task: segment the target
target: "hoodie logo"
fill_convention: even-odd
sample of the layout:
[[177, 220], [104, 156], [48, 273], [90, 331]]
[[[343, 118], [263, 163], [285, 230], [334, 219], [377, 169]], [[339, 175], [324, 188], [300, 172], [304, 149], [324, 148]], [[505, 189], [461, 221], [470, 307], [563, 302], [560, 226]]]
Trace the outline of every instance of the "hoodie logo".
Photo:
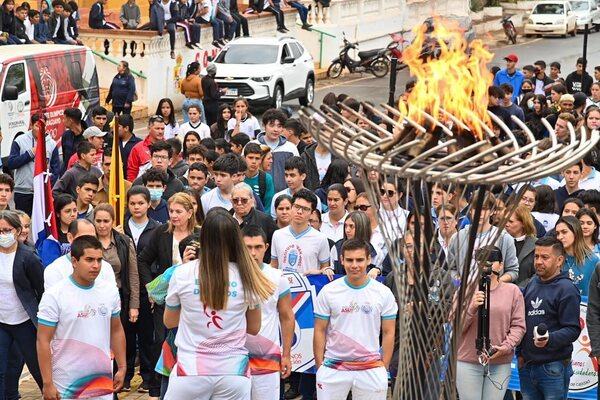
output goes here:
[[533, 310], [532, 310], [528, 312], [528, 316], [536, 316], [545, 315], [545, 310], [543, 309], [539, 309], [543, 301], [543, 300], [538, 297], [536, 297], [536, 299], [530, 301]]

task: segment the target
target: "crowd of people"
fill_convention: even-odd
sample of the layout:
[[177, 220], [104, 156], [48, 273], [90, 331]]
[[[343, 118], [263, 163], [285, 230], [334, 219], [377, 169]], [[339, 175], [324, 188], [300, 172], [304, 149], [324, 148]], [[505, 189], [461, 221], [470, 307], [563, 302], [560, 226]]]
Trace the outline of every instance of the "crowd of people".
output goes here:
[[[135, 0], [127, 0], [121, 7], [118, 18], [119, 24], [107, 21], [113, 12], [105, 9], [108, 0], [98, 0], [90, 7], [87, 27], [94, 29], [107, 29], [148, 30], [157, 31], [161, 37], [166, 30], [169, 36], [171, 49], [171, 57], [174, 58], [175, 39], [177, 29], [181, 29], [184, 33], [186, 45], [189, 49], [200, 49], [201, 26], [208, 25], [212, 26], [213, 47], [221, 48], [234, 38], [250, 36], [248, 21], [245, 15], [266, 12], [273, 14], [277, 23], [277, 32], [287, 33], [283, 11], [288, 8], [297, 10], [302, 23], [302, 29], [309, 30], [312, 25], [307, 22], [310, 4], [306, 5], [300, 0], [263, 0], [252, 2], [244, 12], [240, 12], [237, 0], [149, 0], [149, 21], [143, 24], [140, 7]], [[77, 1], [51, 0], [41, 0], [38, 10], [25, 0], [17, 7], [14, 0], [4, 0], [2, 4], [0, 45], [41, 44], [50, 43], [80, 45], [79, 30], [81, 17]]]
[[[386, 398], [389, 371], [393, 379], [400, 349], [396, 334], [399, 312], [390, 252], [383, 234], [398, 245], [407, 272], [414, 275], [415, 198], [408, 195], [401, 181], [372, 171], [366, 176], [318, 142], [286, 108], [266, 110], [258, 121], [244, 97], [228, 105], [197, 96], [213, 90], [210, 77], [198, 77], [198, 64], [189, 65], [183, 119], [179, 122], [171, 99], [162, 99], [147, 123], [147, 136], [143, 139], [134, 135], [134, 123], [125, 103], [113, 103], [113, 113], [98, 105], [85, 122], [78, 108], [66, 108], [60, 146], [48, 135], [40, 138], [39, 114], [32, 116], [30, 130], [15, 138], [0, 181], [0, 280], [4, 295], [0, 308], [0, 398], [18, 399], [18, 382], [25, 363], [46, 399], [71, 398], [113, 398], [113, 391], [129, 391], [136, 372], [143, 380], [137, 391], [148, 392], [151, 399], [214, 398], [230, 399], [331, 398]], [[518, 355], [523, 399], [566, 397], [570, 375], [572, 344], [580, 334], [579, 303], [582, 296], [589, 296], [587, 323], [593, 355], [600, 345], [600, 182], [598, 151], [591, 151], [581, 162], [565, 167], [561, 174], [524, 185], [502, 185], [483, 197], [474, 256], [478, 263], [492, 266], [490, 340], [494, 352], [483, 366], [475, 349], [476, 315], [485, 294], [476, 291], [467, 310], [463, 330], [459, 334], [457, 385], [461, 399], [504, 399], [513, 355]], [[496, 73], [496, 85], [490, 88], [490, 109], [500, 115], [524, 104], [534, 103], [522, 115], [539, 114], [555, 127], [559, 140], [572, 140], [568, 123], [589, 131], [600, 128], [597, 82], [589, 85], [590, 95], [545, 76], [545, 63], [538, 61], [528, 88], [526, 75], [515, 68], [516, 55], [508, 55], [507, 68]], [[473, 201], [479, 194], [467, 187], [437, 183], [428, 194], [435, 218], [435, 242], [429, 249], [443, 255], [443, 267], [435, 272], [441, 285], [452, 285], [452, 279], [472, 270], [465, 263]], [[291, 350], [295, 327], [289, 283], [284, 272], [324, 276], [330, 281], [315, 298], [314, 357], [318, 373], [292, 373]], [[44, 139], [58, 236], [32, 243], [33, 175], [37, 142]], [[366, 112], [355, 98], [329, 93], [322, 102], [357, 126], [368, 130], [373, 124], [388, 128], [378, 116]], [[125, 219], [117, 226], [117, 211], [109, 204], [112, 145], [116, 140], [121, 154], [127, 206]], [[366, 183], [380, 190], [377, 203], [366, 194]], [[538, 334], [539, 324], [547, 325], [548, 335]], [[548, 139], [540, 141], [541, 150], [549, 147]], [[494, 102], [496, 91], [505, 104]], [[548, 134], [542, 130], [534, 133], [541, 138]]]

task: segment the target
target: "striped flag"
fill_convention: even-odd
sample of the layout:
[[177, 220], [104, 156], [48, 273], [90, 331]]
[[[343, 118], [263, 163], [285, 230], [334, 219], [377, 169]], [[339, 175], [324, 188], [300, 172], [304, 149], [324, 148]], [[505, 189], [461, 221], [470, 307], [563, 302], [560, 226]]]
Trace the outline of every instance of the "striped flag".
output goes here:
[[115, 115], [113, 121], [114, 125], [113, 134], [112, 155], [109, 182], [109, 202], [115, 211], [115, 217], [114, 226], [122, 225], [124, 222], [124, 218], [126, 201], [125, 178], [123, 172], [123, 166], [122, 162], [120, 144], [119, 145], [117, 116]]
[[34, 170], [33, 187], [34, 191], [31, 230], [34, 242], [36, 247], [40, 246], [44, 239], [49, 238], [58, 239], [58, 233], [54, 211], [51, 181], [51, 174], [49, 170], [49, 163], [46, 150], [46, 143], [45, 122], [42, 117], [38, 122], [39, 130], [34, 163]]

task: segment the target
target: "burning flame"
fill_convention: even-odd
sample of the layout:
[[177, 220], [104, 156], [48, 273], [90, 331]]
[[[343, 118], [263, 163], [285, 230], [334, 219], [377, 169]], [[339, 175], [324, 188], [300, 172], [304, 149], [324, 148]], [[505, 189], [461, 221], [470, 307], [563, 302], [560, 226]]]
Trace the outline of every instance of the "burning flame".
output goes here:
[[[410, 73], [416, 80], [416, 84], [406, 100], [407, 105], [400, 102], [400, 112], [420, 124], [424, 122], [424, 117], [417, 109], [422, 110], [446, 123], [448, 118], [440, 111], [440, 107], [467, 125], [476, 138], [480, 140], [484, 137], [480, 121], [491, 127], [491, 121], [487, 113], [488, 97], [488, 87], [492, 84], [493, 76], [486, 66], [493, 59], [493, 54], [485, 48], [481, 40], [475, 40], [468, 45], [458, 22], [434, 18], [434, 29], [427, 38], [425, 26], [419, 26], [414, 30], [416, 37], [412, 44], [403, 52], [403, 61], [409, 68]], [[422, 53], [426, 45], [432, 50], [436, 45], [439, 49], [439, 57], [423, 60]]]

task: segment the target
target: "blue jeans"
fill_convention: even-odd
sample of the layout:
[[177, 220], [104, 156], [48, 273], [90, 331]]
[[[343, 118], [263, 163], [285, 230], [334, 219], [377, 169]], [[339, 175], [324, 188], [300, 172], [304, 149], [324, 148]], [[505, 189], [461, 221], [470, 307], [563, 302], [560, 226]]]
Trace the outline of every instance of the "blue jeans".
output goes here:
[[[206, 119], [205, 112], [202, 100], [199, 99], [189, 98], [186, 97], [182, 105], [183, 121], [185, 123], [189, 122], [188, 109], [189, 111], [190, 106], [195, 105], [199, 106], [201, 111], [201, 121], [206, 124]], [[183, 138], [187, 132], [180, 132]]]
[[484, 367], [478, 363], [473, 363], [457, 361], [457, 385], [459, 396], [461, 400], [503, 400], [511, 374], [511, 364], [489, 365], [486, 372]]
[[[19, 356], [10, 350], [15, 343], [26, 363], [29, 371], [40, 389], [42, 388], [42, 380], [39, 368], [36, 349], [36, 342], [37, 330], [30, 320], [17, 325], [9, 325], [0, 323], [0, 400], [5, 400], [5, 391], [8, 386], [14, 394], [14, 388], [18, 387], [18, 378], [15, 373], [11, 374], [8, 370], [9, 362], [15, 363], [20, 360], [10, 360], [11, 354], [14, 358]], [[12, 380], [16, 378], [17, 382], [8, 382], [6, 378], [12, 376]]]
[[572, 366], [570, 362], [566, 363], [562, 361], [555, 361], [542, 364], [527, 364], [519, 369], [519, 375], [522, 395], [524, 400], [566, 400], [568, 397], [568, 391], [570, 378], [573, 374]]
[[217, 19], [223, 22], [225, 29], [225, 35], [226, 39], [231, 40], [232, 40], [235, 35], [237, 27], [237, 22], [232, 16], [231, 21], [231, 22], [228, 21], [226, 16], [219, 12], [216, 15], [216, 19]]
[[297, 1], [288, 1], [289, 5], [297, 10], [300, 18], [303, 25], [307, 24], [308, 8], [303, 4]]

